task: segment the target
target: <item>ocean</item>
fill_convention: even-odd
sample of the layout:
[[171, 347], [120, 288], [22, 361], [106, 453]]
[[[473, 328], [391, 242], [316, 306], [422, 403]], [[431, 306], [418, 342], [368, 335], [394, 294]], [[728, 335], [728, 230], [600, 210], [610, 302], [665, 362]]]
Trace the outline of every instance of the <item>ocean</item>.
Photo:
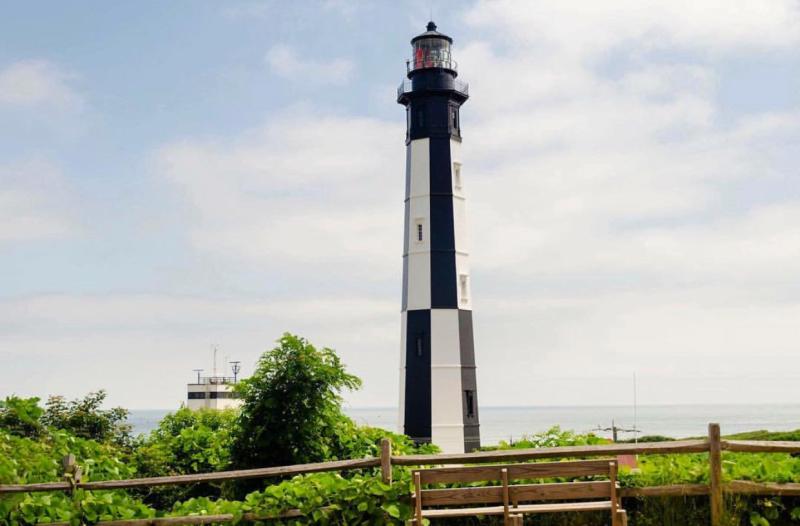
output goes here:
[[[640, 435], [662, 435], [678, 438], [706, 436], [708, 422], [719, 422], [723, 434], [764, 429], [775, 431], [800, 429], [800, 404], [733, 405], [681, 405], [639, 406], [635, 416], [632, 406], [480, 407], [481, 439], [484, 445], [496, 444], [501, 440], [519, 440], [523, 435], [544, 431], [557, 425], [564, 429], [583, 433], [600, 428], [610, 428], [613, 420], [617, 427], [628, 429], [634, 428], [634, 419]], [[397, 408], [368, 408], [346, 407], [345, 412], [359, 423], [392, 430], [396, 430]], [[155, 428], [162, 417], [172, 410], [160, 409], [132, 410], [129, 419], [135, 434], [146, 433]], [[633, 438], [633, 433], [620, 432], [620, 438]], [[597, 435], [610, 437], [610, 431], [596, 431]]]

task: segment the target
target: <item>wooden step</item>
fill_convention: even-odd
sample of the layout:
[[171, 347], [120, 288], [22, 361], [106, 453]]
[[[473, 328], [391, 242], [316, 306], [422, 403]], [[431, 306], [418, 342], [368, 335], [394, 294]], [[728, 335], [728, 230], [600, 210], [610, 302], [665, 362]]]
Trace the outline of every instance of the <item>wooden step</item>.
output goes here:
[[[562, 503], [521, 505], [509, 508], [510, 513], [539, 514], [544, 513], [602, 511], [609, 511], [611, 508], [611, 501], [596, 501], [592, 502], [580, 502]], [[489, 507], [481, 507], [449, 509], [423, 510], [422, 515], [429, 518], [454, 517], [464, 517], [480, 515], [504, 515], [504, 510], [503, 506], [493, 506]]]

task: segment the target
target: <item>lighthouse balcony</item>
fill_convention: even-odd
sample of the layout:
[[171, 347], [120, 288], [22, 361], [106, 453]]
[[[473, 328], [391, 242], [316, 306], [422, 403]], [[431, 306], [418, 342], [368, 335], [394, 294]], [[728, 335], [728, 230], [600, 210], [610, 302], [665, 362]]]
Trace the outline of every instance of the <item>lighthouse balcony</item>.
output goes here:
[[[455, 91], [467, 97], [469, 96], [469, 83], [457, 79], [452, 79], [452, 83], [448, 82], [446, 85], [432, 86], [421, 86], [417, 82], [416, 90], [426, 89], [437, 89], [451, 91], [449, 90]], [[397, 87], [397, 95], [399, 101], [405, 95], [415, 91], [415, 85], [414, 80], [405, 80]]]

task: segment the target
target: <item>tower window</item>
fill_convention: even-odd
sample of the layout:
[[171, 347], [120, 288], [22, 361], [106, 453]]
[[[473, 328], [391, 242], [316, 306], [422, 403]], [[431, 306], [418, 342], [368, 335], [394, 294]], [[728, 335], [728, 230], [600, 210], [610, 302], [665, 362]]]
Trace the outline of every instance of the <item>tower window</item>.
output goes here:
[[462, 164], [456, 161], [453, 165], [453, 173], [454, 187], [457, 191], [462, 189], [461, 168]]
[[417, 243], [422, 243], [424, 239], [424, 228], [422, 219], [417, 219], [415, 222], [415, 239]]
[[418, 357], [422, 357], [424, 348], [424, 335], [420, 334], [418, 334], [416, 340], [416, 352]]
[[469, 279], [467, 274], [461, 274], [459, 278], [460, 289], [461, 293], [461, 303], [467, 303], [469, 300], [469, 290], [468, 281]]
[[475, 418], [475, 409], [474, 390], [465, 390], [466, 414], [467, 418]]
[[424, 110], [425, 109], [421, 108], [417, 110], [417, 127], [420, 128], [424, 127], [425, 123], [424, 122]]
[[459, 131], [459, 113], [457, 107], [454, 106], [450, 108], [451, 126], [451, 131]]

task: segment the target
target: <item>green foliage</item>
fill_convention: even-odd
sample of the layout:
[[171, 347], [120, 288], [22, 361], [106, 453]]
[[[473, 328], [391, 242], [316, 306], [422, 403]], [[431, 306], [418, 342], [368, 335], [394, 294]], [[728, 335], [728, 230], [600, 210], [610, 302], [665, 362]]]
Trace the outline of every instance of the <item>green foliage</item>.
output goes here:
[[322, 473], [296, 477], [268, 487], [261, 491], [248, 494], [243, 501], [212, 500], [205, 498], [193, 499], [176, 505], [170, 514], [177, 516], [195, 513], [211, 514], [216, 513], [232, 513], [239, 518], [251, 513], [254, 517], [275, 517], [289, 510], [298, 509], [305, 515], [300, 518], [277, 521], [272, 524], [320, 524], [367, 525], [404, 524], [405, 520], [411, 518], [410, 498], [411, 488], [409, 472], [405, 469], [403, 478], [390, 485], [382, 483], [379, 477], [358, 475], [346, 477], [336, 473]]
[[[116, 445], [77, 437], [66, 431], [52, 430], [47, 434], [37, 438], [20, 437], [0, 430], [0, 484], [49, 482], [61, 480], [63, 472], [61, 459], [71, 452], [82, 469], [84, 480], [106, 480], [136, 477], [136, 472], [126, 461], [126, 454]], [[121, 491], [103, 492], [102, 496], [96, 496], [89, 492], [78, 491], [74, 500], [61, 492], [24, 494], [13, 494], [0, 497], [0, 524], [32, 524], [45, 521], [68, 521], [80, 514], [82, 509], [105, 510], [101, 515], [118, 518], [150, 516], [145, 514], [146, 508]]]
[[610, 442], [609, 440], [595, 435], [591, 433], [584, 435], [577, 434], [571, 431], [561, 429], [560, 426], [553, 426], [547, 431], [535, 434], [523, 435], [522, 438], [512, 443], [501, 441], [495, 446], [482, 447], [481, 450], [487, 451], [491, 450], [522, 449], [534, 448], [605, 444]]
[[[133, 460], [140, 477], [149, 477], [211, 472], [225, 470], [229, 465], [233, 430], [238, 413], [234, 410], [217, 411], [206, 409], [194, 411], [184, 407], [173, 413], [167, 414], [149, 435], [138, 440], [133, 455]], [[164, 507], [179, 500], [202, 495], [219, 496], [220, 492], [218, 485], [204, 484], [155, 488], [144, 494], [144, 501], [157, 507]]]
[[341, 392], [346, 389], [355, 389], [361, 386], [360, 379], [347, 373], [336, 352], [328, 348], [316, 349], [308, 340], [286, 333], [278, 342], [278, 346], [262, 355], [253, 376], [241, 382], [237, 387], [243, 399], [243, 405], [235, 434], [231, 455], [233, 466], [243, 468], [298, 464], [346, 457], [347, 451], [347, 430], [351, 421], [341, 412]]
[[9, 396], [4, 400], [0, 400], [0, 428], [15, 435], [25, 437], [35, 437], [42, 433], [43, 429], [41, 421], [43, 410], [38, 406], [39, 398], [21, 398], [14, 396]]
[[[10, 397], [0, 403], [0, 484], [56, 481], [62, 478], [61, 458], [74, 453], [87, 481], [210, 472], [237, 467], [259, 467], [379, 455], [381, 438], [391, 437], [394, 455], [438, 452], [433, 445], [416, 446], [408, 437], [369, 427], [359, 426], [341, 412], [341, 391], [358, 387], [361, 381], [348, 373], [332, 349], [317, 349], [306, 340], [286, 333], [275, 348], [261, 356], [255, 375], [240, 385], [245, 404], [242, 411], [193, 411], [183, 408], [165, 417], [151, 434], [133, 440], [125, 423], [127, 413], [124, 409], [101, 410], [106, 393], [101, 391], [71, 402], [51, 396], [44, 411], [35, 399]], [[383, 484], [377, 469], [300, 476], [287, 480], [256, 481], [258, 489], [232, 501], [219, 497], [232, 493], [212, 484], [125, 491], [77, 491], [72, 495], [56, 492], [0, 496], [0, 525], [22, 526], [59, 521], [88, 524], [106, 520], [231, 513], [238, 520], [273, 516], [298, 509], [304, 516], [272, 522], [276, 524], [397, 525], [410, 517], [410, 468], [393, 467], [394, 484]], [[623, 487], [708, 482], [708, 460], [705, 454], [640, 456], [637, 470], [623, 469], [619, 475]], [[625, 504], [632, 526], [689, 526], [709, 523], [708, 497], [628, 499]], [[726, 496], [727, 526], [787, 526], [800, 523], [800, 498]], [[800, 458], [782, 454], [723, 453], [723, 479], [800, 483]], [[523, 436], [521, 440], [484, 449], [533, 448], [601, 444], [609, 441], [592, 434], [578, 434], [555, 427], [543, 433]], [[535, 518], [537, 526], [599, 526], [607, 524], [607, 514], [554, 514]], [[774, 433], [758, 431], [727, 437], [760, 440], [799, 440], [800, 431]], [[471, 518], [441, 523], [450, 526], [501, 524], [499, 519]]]
[[149, 435], [138, 440], [134, 454], [135, 463], [142, 476], [160, 476], [218, 471], [227, 468], [229, 464], [233, 430], [237, 414], [236, 410], [227, 410], [221, 411], [204, 409], [193, 411], [184, 407], [173, 413], [166, 415]]
[[62, 430], [66, 430], [79, 437], [97, 440], [102, 442], [112, 441], [122, 446], [130, 446], [131, 436], [131, 426], [127, 423], [128, 411], [120, 407], [104, 410], [100, 408], [108, 394], [103, 390], [96, 392], [91, 392], [82, 399], [68, 401], [62, 396], [49, 396], [41, 422], [46, 426]]
[[772, 432], [765, 430], [758, 430], [754, 431], [744, 432], [725, 436], [724, 438], [732, 440], [756, 440], [779, 441], [800, 441], [800, 430], [786, 431]]
[[440, 452], [439, 448], [432, 444], [424, 444], [416, 445], [408, 436], [394, 433], [384, 429], [358, 425], [350, 419], [346, 418], [341, 420], [335, 431], [342, 451], [341, 458], [361, 458], [369, 456], [375, 457], [380, 456], [380, 443], [383, 438], [389, 438], [392, 443], [393, 454], [397, 455], [410, 454], [431, 454]]

